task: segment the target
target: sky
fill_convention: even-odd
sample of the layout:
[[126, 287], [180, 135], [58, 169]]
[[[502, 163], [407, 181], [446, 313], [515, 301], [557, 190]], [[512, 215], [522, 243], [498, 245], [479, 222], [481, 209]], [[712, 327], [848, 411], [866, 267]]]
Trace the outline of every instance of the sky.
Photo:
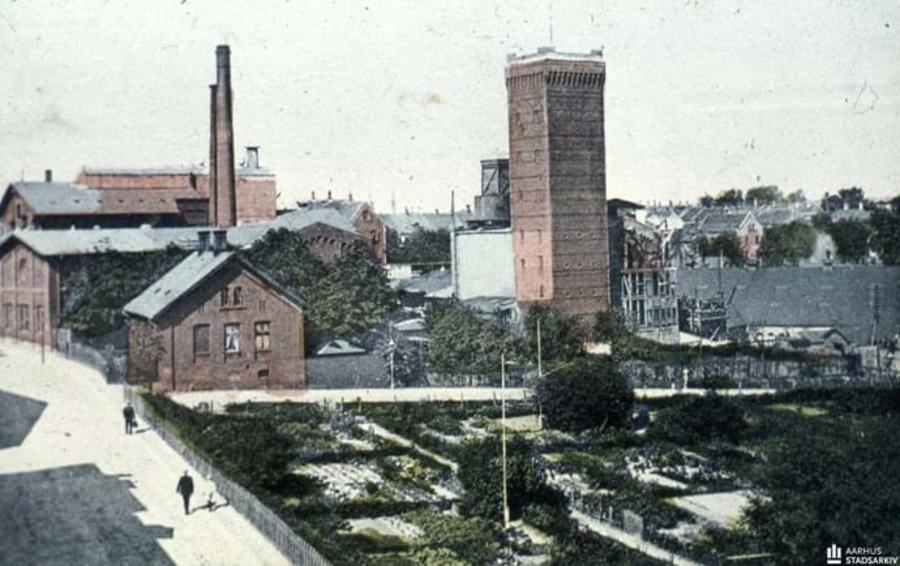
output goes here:
[[209, 85], [215, 81], [215, 45], [231, 45], [236, 147], [259, 145], [261, 163], [277, 174], [280, 207], [315, 194], [371, 200], [383, 211], [449, 209], [451, 190], [461, 208], [479, 191], [481, 159], [508, 156], [505, 67], [507, 55], [553, 44], [559, 51], [582, 52], [603, 48], [606, 62], [606, 125], [607, 195], [646, 202], [688, 201], [729, 188], [771, 184], [815, 198], [848, 186], [859, 186], [876, 198], [900, 193], [900, 1], [784, 0], [456, 1], [142, 0], [0, 1], [0, 180], [42, 179], [44, 169], [53, 169], [56, 180], [74, 180], [81, 166], [146, 167], [196, 164], [208, 159]]

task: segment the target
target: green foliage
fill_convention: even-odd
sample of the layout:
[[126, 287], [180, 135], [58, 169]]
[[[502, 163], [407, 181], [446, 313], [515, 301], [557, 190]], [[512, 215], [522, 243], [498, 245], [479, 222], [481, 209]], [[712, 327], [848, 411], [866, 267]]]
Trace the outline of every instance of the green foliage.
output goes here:
[[796, 221], [791, 223], [772, 227], [767, 229], [764, 234], [760, 251], [767, 264], [771, 266], [786, 265], [797, 265], [803, 260], [811, 257], [815, 250], [816, 236], [816, 231], [811, 225]]
[[[459, 468], [458, 477], [465, 489], [461, 507], [464, 513], [496, 522], [502, 522], [503, 506], [501, 442], [499, 438], [492, 437], [484, 440], [466, 441], [457, 457]], [[530, 444], [520, 436], [511, 436], [507, 443], [507, 462], [508, 496], [511, 518], [518, 518], [526, 505], [533, 503], [546, 503], [552, 505], [559, 505], [561, 495], [547, 486], [544, 480], [544, 470], [538, 454], [534, 453]]]
[[740, 266], [744, 265], [744, 254], [737, 236], [732, 233], [727, 234], [721, 234], [713, 238], [702, 237], [698, 242], [700, 255], [704, 257], [721, 256], [728, 260], [731, 265]]
[[396, 305], [396, 299], [388, 284], [387, 277], [364, 251], [356, 251], [345, 256], [332, 265], [327, 265], [311, 252], [299, 233], [283, 229], [267, 232], [247, 253], [248, 260], [286, 287], [295, 291], [306, 300], [308, 321], [307, 334], [313, 336], [312, 343], [336, 336], [347, 336], [361, 333], [376, 325], [383, 315]]
[[289, 440], [280, 434], [271, 420], [249, 416], [231, 416], [199, 414], [160, 396], [146, 395], [144, 398], [159, 418], [171, 424], [184, 440], [208, 458], [222, 473], [244, 486], [267, 488], [277, 485], [284, 477], [287, 465], [293, 457]]
[[765, 488], [768, 499], [754, 501], [745, 519], [750, 537], [771, 552], [775, 564], [812, 564], [821, 560], [821, 549], [831, 544], [882, 547], [891, 555], [900, 550], [900, 520], [896, 512], [900, 505], [900, 447], [895, 435], [900, 423], [898, 416], [861, 419], [854, 417], [840, 416], [829, 420], [797, 417], [805, 426], [805, 431], [794, 427], [767, 443], [763, 450], [768, 464], [760, 469], [758, 481]]
[[650, 429], [655, 437], [667, 439], [678, 444], [691, 445], [711, 441], [721, 441], [737, 443], [748, 428], [743, 408], [732, 399], [712, 393], [703, 396], [687, 397], [675, 406], [660, 411]]
[[186, 253], [174, 246], [169, 246], [166, 250], [141, 253], [128, 253], [112, 252], [93, 256], [79, 269], [66, 276], [61, 285], [69, 290], [64, 308], [63, 324], [82, 336], [100, 336], [121, 328], [125, 320], [122, 308], [183, 259]]
[[513, 359], [521, 349], [519, 342], [506, 328], [498, 322], [483, 319], [473, 310], [458, 303], [450, 303], [446, 305], [433, 307], [426, 311], [426, 326], [430, 340], [428, 347], [427, 359], [432, 368], [438, 373], [449, 376], [484, 375], [499, 375], [500, 369], [501, 353], [507, 353], [507, 359]]
[[759, 205], [780, 203], [783, 199], [782, 194], [777, 186], [759, 186], [747, 190], [744, 199], [745, 202], [752, 204], [754, 203]]
[[786, 195], [784, 201], [790, 204], [806, 202], [806, 197], [802, 190], [798, 190], [793, 192]]
[[389, 231], [387, 241], [387, 257], [391, 263], [410, 264], [449, 264], [451, 260], [450, 255], [451, 249], [450, 234], [448, 230], [444, 229], [434, 231], [417, 228], [402, 244], [395, 232]]
[[434, 550], [447, 549], [466, 564], [491, 564], [500, 555], [502, 538], [498, 524], [478, 517], [466, 518], [428, 510], [405, 514], [404, 519], [420, 527], [424, 532], [424, 544]]
[[714, 203], [718, 206], [736, 206], [741, 205], [744, 201], [744, 199], [741, 191], [737, 189], [728, 189], [730, 190], [723, 191], [715, 198]]
[[698, 201], [700, 205], [705, 208], [709, 208], [713, 206], [714, 202], [714, 198], [708, 194], [704, 194]]
[[[900, 206], [895, 205], [894, 209], [890, 211], [884, 210], [874, 210], [870, 218], [870, 224], [873, 232], [871, 240], [873, 250], [877, 252], [884, 265], [900, 266]], [[893, 202], [897, 203], [900, 197], [896, 197]]]
[[588, 564], [603, 564], [629, 566], [650, 566], [663, 564], [662, 563], [617, 543], [601, 537], [593, 533], [574, 529], [553, 546], [550, 566], [584, 566]]
[[536, 362], [538, 344], [537, 337], [537, 328], [539, 320], [541, 331], [541, 352], [545, 369], [554, 364], [566, 363], [584, 354], [582, 344], [584, 340], [577, 327], [574, 318], [559, 313], [544, 305], [538, 305], [530, 307], [525, 318], [526, 342], [526, 351], [528, 356]]
[[626, 424], [629, 410], [634, 398], [632, 390], [625, 379], [610, 360], [598, 357], [588, 357], [543, 378], [538, 384], [535, 390], [535, 400], [541, 406], [546, 424], [551, 427], [569, 432], [580, 432], [584, 430], [608, 426], [617, 427]]
[[868, 241], [872, 230], [866, 222], [853, 219], [848, 219], [830, 223], [827, 231], [835, 243], [836, 254], [843, 262], [861, 262], [868, 256]]

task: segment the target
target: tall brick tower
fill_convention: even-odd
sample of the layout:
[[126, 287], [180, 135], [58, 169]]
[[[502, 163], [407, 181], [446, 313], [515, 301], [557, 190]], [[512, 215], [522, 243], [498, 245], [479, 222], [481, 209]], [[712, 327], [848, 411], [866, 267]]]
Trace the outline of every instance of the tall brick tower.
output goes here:
[[237, 222], [234, 156], [230, 51], [228, 45], [221, 45], [216, 48], [217, 71], [217, 83], [211, 86], [211, 112], [210, 203], [209, 216], [211, 225], [225, 228], [235, 226]]
[[600, 52], [581, 55], [557, 53], [551, 49], [540, 49], [537, 54], [510, 57], [506, 71], [509, 116], [511, 214], [514, 246], [517, 301], [522, 305], [544, 303], [563, 313], [577, 316], [584, 324], [590, 324], [596, 313], [609, 310], [609, 259], [606, 211], [604, 110], [605, 65]]

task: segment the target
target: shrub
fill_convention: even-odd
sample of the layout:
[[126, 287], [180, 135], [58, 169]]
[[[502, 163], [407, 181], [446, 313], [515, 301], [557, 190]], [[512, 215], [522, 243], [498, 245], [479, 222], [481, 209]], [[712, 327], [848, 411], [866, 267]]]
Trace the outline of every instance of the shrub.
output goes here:
[[535, 397], [543, 412], [545, 422], [550, 427], [569, 432], [579, 432], [589, 429], [610, 426], [617, 427], [626, 424], [629, 410], [633, 400], [633, 393], [625, 379], [608, 359], [592, 357], [576, 363], [544, 378], [538, 383], [535, 393]]
[[736, 443], [747, 429], [744, 411], [739, 405], [730, 399], [713, 393], [704, 396], [690, 397], [683, 400], [678, 404], [660, 412], [651, 428], [653, 434], [680, 444], [693, 444], [713, 440], [719, 440]]

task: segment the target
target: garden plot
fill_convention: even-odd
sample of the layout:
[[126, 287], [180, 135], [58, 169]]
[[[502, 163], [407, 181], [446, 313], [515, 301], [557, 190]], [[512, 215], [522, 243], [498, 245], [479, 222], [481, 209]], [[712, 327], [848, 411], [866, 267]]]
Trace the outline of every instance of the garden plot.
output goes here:
[[438, 494], [432, 489], [420, 482], [416, 485], [406, 481], [393, 481], [385, 478], [383, 472], [373, 460], [362, 463], [336, 463], [308, 464], [297, 467], [293, 473], [315, 479], [322, 485], [324, 497], [342, 503], [359, 500], [377, 493], [382, 495], [393, 501], [413, 503], [439, 503], [446, 500], [444, 493]]
[[401, 539], [414, 540], [423, 536], [424, 532], [420, 527], [408, 522], [397, 516], [387, 516], [383, 517], [348, 519], [348, 532], [364, 534], [368, 532], [374, 532], [382, 536], [390, 536], [397, 537]]
[[731, 528], [738, 522], [742, 514], [748, 507], [754, 495], [751, 490], [739, 490], [735, 491], [677, 497], [669, 499], [672, 504], [689, 512], [706, 523], [725, 528]]

